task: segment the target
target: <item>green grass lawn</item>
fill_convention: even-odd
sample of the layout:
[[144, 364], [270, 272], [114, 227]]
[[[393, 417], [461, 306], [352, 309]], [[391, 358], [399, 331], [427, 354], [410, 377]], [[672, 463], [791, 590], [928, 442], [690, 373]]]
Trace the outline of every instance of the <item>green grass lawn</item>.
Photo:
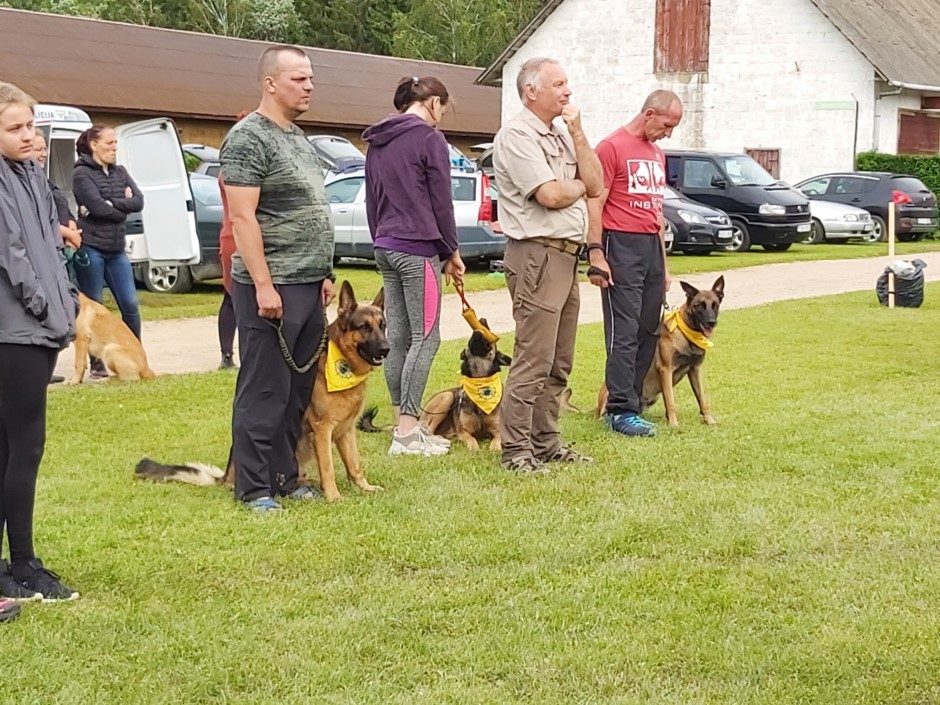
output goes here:
[[[859, 704], [940, 702], [940, 479], [937, 465], [940, 410], [940, 284], [932, 284], [923, 310], [882, 310], [871, 292], [725, 312], [706, 368], [718, 428], [702, 426], [686, 382], [678, 390], [680, 428], [649, 439], [614, 438], [588, 412], [603, 370], [600, 327], [583, 327], [572, 385], [583, 413], [564, 416], [565, 435], [598, 460], [592, 467], [559, 467], [549, 478], [518, 478], [500, 470], [493, 454], [457, 448], [445, 459], [389, 459], [385, 435], [359, 435], [369, 479], [388, 488], [381, 495], [363, 496], [340, 482], [346, 499], [337, 505], [293, 505], [280, 517], [256, 517], [238, 508], [226, 489], [144, 484], [133, 479], [132, 467], [144, 454], [169, 462], [226, 460], [233, 376], [222, 373], [162, 378], [150, 383], [89, 385], [51, 392], [47, 451], [38, 490], [36, 539], [40, 555], [84, 594], [71, 605], [27, 606], [18, 622], [2, 627], [3, 703], [596, 703]], [[431, 377], [432, 390], [455, 381], [459, 344], [444, 344]], [[382, 377], [375, 376], [368, 394], [389, 419]], [[649, 416], [662, 421], [661, 404]]]
[[[669, 257], [669, 270], [675, 275], [709, 272], [781, 262], [829, 259], [853, 259], [887, 254], [887, 245], [868, 245], [859, 243], [836, 245], [794, 245], [788, 252], [766, 252], [759, 248], [746, 252], [716, 252], [706, 257], [678, 254]], [[146, 322], [171, 318], [188, 318], [194, 316], [216, 316], [222, 299], [222, 282], [210, 282], [196, 285], [195, 290], [187, 294], [154, 294], [148, 291], [139, 291], [141, 312]], [[373, 264], [345, 264], [336, 268], [337, 281], [348, 279], [360, 298], [374, 297], [383, 282]], [[467, 275], [465, 287], [468, 292], [501, 289], [507, 284], [502, 274], [492, 274], [474, 266]], [[917, 252], [932, 252], [940, 250], [940, 241], [929, 240], [921, 242], [898, 242], [897, 253], [901, 255]], [[114, 303], [106, 294], [106, 302], [116, 311]], [[445, 293], [453, 293], [452, 287], [445, 287]]]

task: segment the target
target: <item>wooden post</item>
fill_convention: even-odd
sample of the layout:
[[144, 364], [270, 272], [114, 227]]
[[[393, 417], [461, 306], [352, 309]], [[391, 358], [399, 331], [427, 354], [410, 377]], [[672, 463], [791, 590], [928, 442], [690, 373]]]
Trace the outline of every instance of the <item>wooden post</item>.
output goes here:
[[[889, 258], [894, 258], [895, 254], [895, 204], [892, 198], [888, 205], [888, 254]], [[888, 308], [892, 310], [895, 306], [895, 276], [893, 271], [889, 270], [888, 275]]]

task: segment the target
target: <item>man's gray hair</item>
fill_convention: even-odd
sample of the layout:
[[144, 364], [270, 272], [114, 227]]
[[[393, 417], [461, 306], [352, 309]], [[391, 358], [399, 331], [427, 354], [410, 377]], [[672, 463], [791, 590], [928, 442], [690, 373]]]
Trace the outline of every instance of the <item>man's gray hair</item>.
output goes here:
[[517, 88], [520, 99], [525, 100], [525, 87], [531, 85], [539, 89], [542, 67], [547, 64], [559, 64], [558, 60], [544, 57], [537, 57], [525, 61], [520, 68], [517, 78]]

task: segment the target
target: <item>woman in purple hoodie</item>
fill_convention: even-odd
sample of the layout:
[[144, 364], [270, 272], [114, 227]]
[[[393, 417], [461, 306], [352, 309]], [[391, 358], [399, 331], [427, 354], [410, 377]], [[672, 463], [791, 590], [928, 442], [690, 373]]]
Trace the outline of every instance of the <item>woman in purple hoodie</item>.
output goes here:
[[440, 344], [441, 272], [461, 283], [465, 268], [458, 251], [447, 140], [436, 128], [447, 108], [449, 96], [443, 83], [435, 77], [405, 78], [397, 86], [393, 103], [398, 112], [365, 130], [362, 138], [369, 144], [365, 168], [367, 217], [374, 244], [376, 260], [384, 281], [386, 314], [391, 351], [383, 367], [397, 419], [389, 454], [441, 455], [449, 451], [449, 440], [431, 434], [419, 424], [421, 404], [433, 358]]

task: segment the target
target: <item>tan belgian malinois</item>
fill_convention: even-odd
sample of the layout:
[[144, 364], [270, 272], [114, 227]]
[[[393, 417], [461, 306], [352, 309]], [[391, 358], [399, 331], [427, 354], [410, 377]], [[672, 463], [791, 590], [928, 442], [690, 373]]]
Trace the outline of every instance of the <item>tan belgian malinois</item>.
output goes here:
[[[724, 276], [720, 276], [709, 290], [700, 290], [684, 281], [680, 283], [686, 295], [686, 301], [680, 308], [667, 314], [662, 321], [658, 330], [659, 337], [653, 362], [644, 380], [641, 412], [650, 407], [661, 393], [663, 397], [669, 426], [678, 427], [674, 390], [676, 384], [687, 375], [698, 403], [703, 422], [710, 425], [717, 423], [713, 415], [705, 392], [701, 369], [707, 350], [713, 346], [710, 339], [716, 326], [720, 307], [724, 294]], [[605, 413], [608, 396], [607, 388], [605, 383], [599, 391], [596, 412], [598, 416]]]
[[132, 381], [155, 378], [155, 373], [150, 369], [145, 352], [140, 342], [123, 321], [101, 304], [79, 293], [80, 310], [76, 320], [76, 336], [74, 346], [74, 375], [66, 384], [71, 385], [80, 384], [83, 380], [89, 354], [102, 360], [106, 367], [121, 381]]

